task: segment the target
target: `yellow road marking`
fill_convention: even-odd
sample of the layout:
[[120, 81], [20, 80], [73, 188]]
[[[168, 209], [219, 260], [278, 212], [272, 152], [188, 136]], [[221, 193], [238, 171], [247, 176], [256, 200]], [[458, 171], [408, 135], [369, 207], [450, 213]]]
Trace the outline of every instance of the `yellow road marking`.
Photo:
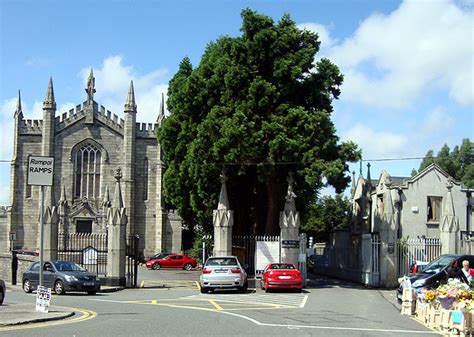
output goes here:
[[223, 310], [223, 308], [213, 300], [209, 300], [209, 304], [210, 303], [218, 310]]
[[80, 312], [82, 315], [78, 317], [70, 319], [64, 319], [42, 322], [26, 324], [23, 324], [11, 326], [0, 327], [0, 331], [7, 331], [25, 329], [37, 328], [53, 326], [67, 324], [76, 323], [84, 321], [95, 318], [97, 315], [97, 313], [91, 310], [77, 308], [63, 307], [75, 312]]
[[145, 281], [142, 281], [140, 285], [140, 288], [143, 288], [145, 284]]
[[157, 304], [157, 300], [153, 300], [152, 299], [151, 304]]
[[196, 285], [199, 291], [200, 290], [201, 290], [200, 282], [196, 281], [195, 280]]

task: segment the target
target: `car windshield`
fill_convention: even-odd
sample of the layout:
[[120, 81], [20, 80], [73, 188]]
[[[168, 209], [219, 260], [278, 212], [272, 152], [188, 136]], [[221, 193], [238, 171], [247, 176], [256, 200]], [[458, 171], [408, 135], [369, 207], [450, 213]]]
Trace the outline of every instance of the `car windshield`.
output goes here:
[[213, 259], [208, 259], [208, 260], [206, 264], [208, 266], [232, 266], [237, 265], [237, 262], [235, 258], [211, 258]]
[[66, 261], [54, 261], [52, 262], [58, 271], [85, 271], [85, 269], [75, 263]]
[[291, 269], [295, 269], [295, 267], [293, 265], [289, 264], [279, 263], [281, 264], [273, 264], [271, 268], [271, 269], [275, 270], [278, 269], [282, 269], [286, 270]]
[[442, 256], [428, 264], [427, 266], [423, 268], [423, 273], [432, 274], [434, 274], [438, 272], [443, 268], [447, 266], [454, 257], [452, 256]]
[[171, 254], [168, 253], [159, 253], [161, 254], [156, 254], [156, 255], [151, 258], [153, 259], [162, 259], [168, 256], [169, 255]]

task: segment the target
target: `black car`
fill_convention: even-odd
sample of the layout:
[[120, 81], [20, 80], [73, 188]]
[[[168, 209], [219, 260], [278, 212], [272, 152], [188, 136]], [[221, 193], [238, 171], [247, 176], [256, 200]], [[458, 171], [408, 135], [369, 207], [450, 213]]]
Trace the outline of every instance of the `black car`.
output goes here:
[[[456, 259], [458, 262], [459, 266], [462, 266], [462, 261], [467, 260], [472, 268], [474, 265], [474, 255], [459, 255], [449, 254], [447, 255], [442, 255], [437, 258], [424, 267], [423, 271], [413, 274], [407, 276], [411, 283], [412, 288], [416, 289], [419, 288], [424, 288], [429, 289], [436, 288], [447, 280], [447, 269], [451, 260]], [[397, 297], [400, 302], [402, 299], [403, 289], [405, 285], [403, 281], [397, 289]]]
[[[72, 262], [66, 261], [58, 261], [48, 261], [44, 262], [43, 273], [43, 287], [52, 288], [55, 293], [59, 295], [63, 294], [67, 291], [77, 291], [86, 292], [89, 294], [94, 294], [100, 290], [100, 281], [95, 274], [88, 273], [84, 268]], [[39, 274], [40, 266], [39, 262], [35, 262], [23, 273], [22, 282], [24, 291], [28, 293], [36, 289], [39, 283]]]

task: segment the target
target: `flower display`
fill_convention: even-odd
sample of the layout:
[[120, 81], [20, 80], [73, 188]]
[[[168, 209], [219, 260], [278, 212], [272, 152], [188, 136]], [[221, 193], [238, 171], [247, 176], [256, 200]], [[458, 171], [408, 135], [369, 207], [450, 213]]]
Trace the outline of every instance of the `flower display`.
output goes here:
[[436, 289], [421, 289], [416, 291], [418, 299], [423, 302], [439, 304], [443, 308], [448, 310], [455, 308], [463, 310], [469, 310], [474, 309], [474, 292], [468, 285], [461, 281], [456, 279], [449, 279], [447, 283], [440, 286]]

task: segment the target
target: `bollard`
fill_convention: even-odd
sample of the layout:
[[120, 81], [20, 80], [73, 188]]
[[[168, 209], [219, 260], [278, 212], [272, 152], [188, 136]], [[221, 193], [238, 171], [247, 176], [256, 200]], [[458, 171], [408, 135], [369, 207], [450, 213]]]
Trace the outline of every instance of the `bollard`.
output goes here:
[[12, 250], [12, 260], [11, 264], [12, 270], [12, 277], [11, 281], [12, 285], [16, 285], [17, 283], [17, 279], [18, 261], [17, 252], [14, 250]]

